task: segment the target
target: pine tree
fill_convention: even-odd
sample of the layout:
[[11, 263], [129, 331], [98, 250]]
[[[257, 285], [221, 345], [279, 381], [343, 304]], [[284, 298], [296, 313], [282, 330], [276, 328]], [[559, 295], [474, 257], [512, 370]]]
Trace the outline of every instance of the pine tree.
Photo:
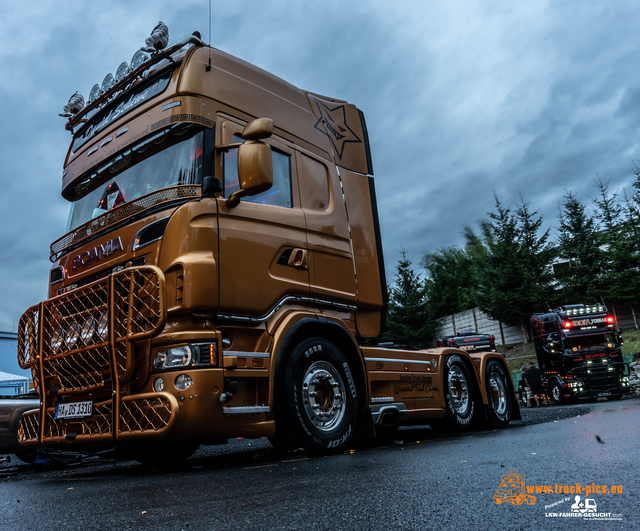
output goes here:
[[470, 309], [475, 307], [475, 286], [473, 276], [473, 264], [471, 259], [465, 251], [455, 246], [451, 246], [439, 250], [434, 253], [425, 253], [422, 260], [422, 265], [427, 272], [427, 279], [425, 283], [427, 302], [430, 314], [436, 317], [440, 317]]
[[402, 256], [396, 267], [395, 286], [389, 289], [389, 306], [387, 314], [386, 329], [382, 340], [412, 346], [418, 346], [428, 341], [433, 334], [434, 324], [427, 312], [424, 286], [418, 275], [411, 269], [411, 261], [406, 258], [406, 252], [403, 248], [400, 252]]
[[593, 200], [597, 209], [596, 216], [601, 224], [600, 242], [605, 258], [603, 262], [603, 280], [600, 288], [610, 297], [628, 301], [635, 299], [640, 288], [640, 256], [636, 249], [636, 241], [633, 235], [632, 223], [629, 219], [625, 219], [623, 207], [618, 202], [618, 192], [613, 193], [609, 192], [609, 181], [603, 183], [599, 177], [595, 183], [598, 193]]
[[496, 195], [495, 212], [489, 212], [489, 219], [481, 222], [481, 236], [475, 235], [471, 229], [466, 227], [464, 232], [468, 247], [476, 265], [476, 280], [477, 284], [476, 299], [481, 310], [493, 319], [521, 327], [524, 341], [528, 341], [528, 319], [547, 299], [552, 290], [551, 264], [554, 257], [554, 251], [549, 243], [549, 230], [539, 235], [542, 223], [542, 217], [536, 217], [537, 212], [531, 212], [529, 203], [523, 200], [515, 214], [501, 204]]
[[555, 268], [555, 276], [561, 284], [563, 303], [579, 303], [598, 296], [602, 261], [602, 252], [599, 246], [599, 238], [595, 220], [587, 214], [585, 206], [571, 192], [567, 192], [558, 215], [559, 225], [557, 240], [559, 258], [565, 261]]

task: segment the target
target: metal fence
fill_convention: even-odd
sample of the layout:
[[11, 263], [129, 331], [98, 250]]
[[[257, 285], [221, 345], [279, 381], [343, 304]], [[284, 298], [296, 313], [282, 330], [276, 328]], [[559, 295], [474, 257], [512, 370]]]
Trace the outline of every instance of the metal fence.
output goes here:
[[517, 326], [509, 326], [499, 321], [493, 320], [477, 308], [457, 313], [440, 319], [435, 331], [436, 337], [453, 336], [463, 332], [470, 331], [482, 334], [494, 334], [497, 344], [505, 344], [524, 343], [523, 334], [521, 328]]

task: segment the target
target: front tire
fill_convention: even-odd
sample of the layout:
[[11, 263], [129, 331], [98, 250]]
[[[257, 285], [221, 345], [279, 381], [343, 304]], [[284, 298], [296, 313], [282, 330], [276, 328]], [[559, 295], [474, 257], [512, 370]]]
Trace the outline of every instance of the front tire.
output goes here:
[[553, 401], [556, 405], [562, 405], [564, 402], [564, 395], [562, 391], [562, 389], [558, 383], [554, 383], [551, 387], [550, 393]]
[[280, 410], [276, 417], [276, 436], [274, 440], [277, 447], [291, 449], [301, 447], [311, 454], [318, 454], [340, 451], [348, 447], [355, 433], [358, 418], [359, 404], [353, 373], [345, 356], [334, 344], [322, 338], [310, 338], [300, 343], [293, 351], [286, 363], [283, 376], [283, 393]]
[[469, 428], [472, 422], [475, 412], [474, 385], [470, 375], [464, 363], [458, 355], [453, 355], [446, 359], [444, 371], [444, 383], [445, 413], [444, 417], [433, 424], [434, 427], [450, 429], [456, 431], [464, 430]]
[[618, 394], [616, 395], [610, 395], [606, 397], [607, 400], [614, 401], [619, 400], [621, 399], [623, 395], [622, 394]]
[[519, 406], [524, 407], [528, 407], [527, 393], [526, 388], [520, 386], [518, 394], [519, 402]]
[[486, 366], [485, 375], [485, 383], [488, 402], [489, 422], [497, 428], [505, 428], [510, 423], [512, 411], [511, 395], [507, 380], [506, 372], [502, 366], [496, 360], [490, 360]]
[[38, 453], [36, 448], [22, 447], [14, 450], [14, 455], [24, 462], [30, 464], [32, 464], [37, 461], [38, 457]]

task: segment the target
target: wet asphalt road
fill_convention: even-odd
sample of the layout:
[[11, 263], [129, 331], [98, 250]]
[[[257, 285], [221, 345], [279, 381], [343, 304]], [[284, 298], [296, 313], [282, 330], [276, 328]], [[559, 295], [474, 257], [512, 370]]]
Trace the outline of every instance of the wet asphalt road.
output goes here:
[[[170, 469], [149, 469], [131, 462], [86, 463], [73, 469], [45, 471], [7, 467], [0, 485], [0, 530], [94, 530], [147, 529], [151, 530], [276, 529], [533, 529], [599, 529], [640, 530], [640, 467], [638, 458], [640, 426], [640, 397], [614, 402], [524, 410], [524, 420], [503, 431], [483, 431], [460, 435], [443, 435], [426, 428], [400, 429], [395, 441], [361, 447], [350, 453], [310, 460], [301, 453], [279, 458], [265, 439], [236, 441], [224, 446], [203, 448], [183, 466]], [[600, 512], [621, 515], [621, 520], [585, 521], [581, 518], [547, 517], [549, 511], [569, 511], [574, 496], [567, 502], [564, 494], [537, 494], [535, 505], [494, 504], [493, 497], [503, 474], [512, 468], [525, 475], [526, 485], [623, 485], [623, 494], [590, 494]], [[559, 502], [552, 510], [544, 507]]]

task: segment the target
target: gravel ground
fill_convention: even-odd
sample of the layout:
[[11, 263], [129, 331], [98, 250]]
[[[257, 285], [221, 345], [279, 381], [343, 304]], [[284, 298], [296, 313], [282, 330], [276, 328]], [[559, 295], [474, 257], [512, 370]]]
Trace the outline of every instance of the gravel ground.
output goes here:
[[[98, 454], [88, 454], [80, 455], [73, 452], [56, 452], [49, 455], [54, 459], [46, 465], [28, 465], [13, 455], [0, 457], [0, 481], [13, 481], [67, 475], [82, 468], [83, 473], [98, 474], [103, 472], [130, 471], [134, 473], [142, 466], [132, 461], [120, 460], [114, 451], [105, 451]], [[217, 468], [237, 466], [305, 457], [303, 453], [283, 457], [277, 454], [266, 438], [258, 439], [229, 439], [228, 443], [223, 445], [201, 447], [185, 466], [189, 468]], [[509, 429], [513, 429], [585, 415], [593, 409], [593, 405], [583, 405], [544, 406], [537, 408], [520, 408], [522, 420], [511, 422]], [[393, 444], [446, 437], [460, 437], [459, 433], [449, 434], [435, 431], [426, 426], [401, 427]], [[366, 447], [386, 446], [392, 441], [368, 441], [362, 445]], [[478, 432], [473, 430], [470, 435]]]

